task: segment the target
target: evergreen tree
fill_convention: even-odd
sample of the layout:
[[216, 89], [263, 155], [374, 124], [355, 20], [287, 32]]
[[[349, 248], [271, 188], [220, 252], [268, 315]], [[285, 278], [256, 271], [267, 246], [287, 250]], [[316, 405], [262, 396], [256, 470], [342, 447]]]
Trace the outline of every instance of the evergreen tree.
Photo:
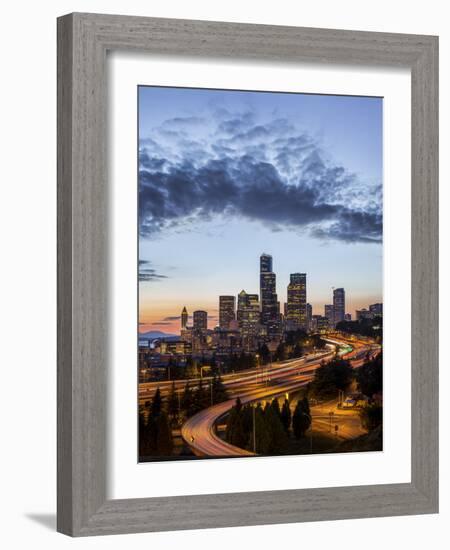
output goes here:
[[309, 403], [306, 397], [298, 401], [293, 415], [292, 420], [293, 431], [296, 438], [302, 438], [310, 426], [311, 424], [311, 418], [310, 414]]
[[360, 418], [362, 427], [369, 431], [373, 430], [377, 427], [382, 424], [382, 418], [383, 410], [381, 405], [376, 404], [372, 404], [362, 408], [360, 412]]
[[354, 372], [348, 361], [340, 359], [334, 359], [327, 363], [323, 363], [320, 367], [316, 369], [313, 380], [309, 385], [309, 390], [312, 395], [323, 397], [335, 397], [339, 390], [346, 390], [353, 380]]
[[194, 412], [194, 414], [208, 407], [209, 405], [208, 393], [205, 390], [202, 379], [200, 379], [198, 385], [197, 389], [193, 392], [193, 404], [192, 408]]
[[236, 414], [231, 432], [230, 443], [235, 446], [241, 448], [245, 448], [247, 441], [247, 436], [244, 429], [243, 418], [243, 410], [241, 409], [238, 411], [236, 411]]
[[150, 415], [156, 418], [161, 413], [162, 407], [162, 402], [161, 393], [159, 387], [158, 387], [156, 391], [152, 401]]
[[356, 377], [360, 391], [369, 397], [377, 393], [382, 391], [383, 374], [382, 371], [382, 355], [380, 352], [374, 359], [370, 360], [370, 358], [358, 369]]
[[227, 400], [228, 398], [227, 391], [225, 386], [222, 381], [220, 374], [214, 374], [212, 382], [213, 403], [219, 403]]
[[253, 431], [253, 408], [252, 406], [247, 404], [248, 405], [243, 406], [241, 413], [242, 415], [243, 428], [247, 438], [248, 438], [248, 434], [252, 433]]
[[281, 422], [280, 417], [277, 413], [274, 407], [270, 406], [264, 414], [265, 428], [268, 434], [269, 444], [268, 454], [283, 454], [286, 450], [288, 441], [286, 432]]
[[140, 411], [139, 418], [139, 429], [138, 427], [139, 433], [139, 456], [146, 456], [149, 454], [148, 451], [147, 429], [147, 425], [144, 413]]
[[242, 405], [239, 395], [236, 399], [235, 408], [239, 413], [242, 407]]
[[281, 417], [281, 413], [279, 404], [278, 399], [274, 398], [271, 403], [271, 406], [273, 410], [280, 419]]
[[289, 432], [290, 427], [291, 423], [291, 412], [289, 402], [287, 399], [285, 399], [281, 411], [280, 419], [286, 432]]
[[263, 345], [259, 347], [258, 352], [260, 359], [260, 365], [264, 365], [269, 361], [270, 357], [270, 352], [268, 346], [264, 343]]
[[[266, 416], [259, 402], [255, 410], [255, 422], [256, 444], [256, 454], [263, 455], [269, 454], [270, 450], [270, 436], [267, 428], [265, 416]], [[253, 451], [253, 433], [251, 436], [251, 448]]]
[[189, 385], [188, 381], [185, 386], [181, 400], [181, 408], [184, 412], [187, 418], [193, 415], [193, 399], [192, 392]]
[[149, 414], [146, 420], [143, 413], [141, 413], [139, 417], [139, 452], [140, 456], [151, 456], [155, 454], [156, 450], [156, 446], [157, 428], [155, 418]]
[[157, 434], [156, 439], [156, 451], [159, 456], [170, 456], [172, 452], [173, 448], [173, 443], [171, 429], [168, 420], [167, 416], [163, 411], [159, 416], [157, 420], [156, 427]]
[[171, 390], [168, 397], [167, 405], [168, 409], [168, 413], [173, 423], [177, 419], [179, 412], [178, 402], [178, 398], [175, 387], [175, 382], [173, 382], [171, 388]]

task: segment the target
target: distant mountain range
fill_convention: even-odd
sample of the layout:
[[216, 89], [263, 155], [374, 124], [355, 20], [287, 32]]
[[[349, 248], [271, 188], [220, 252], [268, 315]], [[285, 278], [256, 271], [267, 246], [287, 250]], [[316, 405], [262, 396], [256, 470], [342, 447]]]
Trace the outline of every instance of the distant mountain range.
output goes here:
[[139, 340], [146, 340], [150, 339], [150, 340], [158, 338], [177, 338], [177, 335], [175, 335], [170, 333], [166, 333], [159, 331], [150, 331], [143, 333], [139, 333]]

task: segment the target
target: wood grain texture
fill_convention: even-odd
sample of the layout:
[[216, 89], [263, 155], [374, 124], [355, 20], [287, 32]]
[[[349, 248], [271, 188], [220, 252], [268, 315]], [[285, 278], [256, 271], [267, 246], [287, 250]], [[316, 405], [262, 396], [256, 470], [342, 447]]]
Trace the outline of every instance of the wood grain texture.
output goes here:
[[[86, 14], [71, 14], [58, 19], [58, 477], [58, 531], [74, 536], [235, 526], [395, 515], [432, 513], [438, 510], [438, 357], [438, 42], [437, 37], [363, 32]], [[181, 56], [209, 56], [282, 62], [319, 62], [335, 64], [358, 64], [410, 67], [412, 77], [412, 482], [402, 484], [189, 496], [107, 501], [107, 458], [106, 453], [107, 415], [106, 390], [108, 366], [108, 184], [106, 170], [106, 51], [124, 49]]]

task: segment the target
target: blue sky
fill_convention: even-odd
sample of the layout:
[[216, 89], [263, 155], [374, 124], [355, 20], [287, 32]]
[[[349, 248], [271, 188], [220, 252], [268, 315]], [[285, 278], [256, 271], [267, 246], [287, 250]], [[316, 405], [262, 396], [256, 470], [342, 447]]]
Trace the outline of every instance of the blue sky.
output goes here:
[[237, 294], [241, 289], [258, 293], [258, 257], [263, 251], [273, 255], [280, 302], [284, 303], [290, 272], [306, 272], [308, 277], [308, 299], [315, 313], [323, 313], [323, 305], [331, 301], [332, 286], [346, 288], [348, 312], [382, 299], [382, 98], [139, 87], [139, 149], [140, 281], [140, 312], [141, 330], [177, 331], [180, 310], [185, 304], [189, 311], [206, 308], [210, 313], [210, 326], [216, 325], [218, 294]]

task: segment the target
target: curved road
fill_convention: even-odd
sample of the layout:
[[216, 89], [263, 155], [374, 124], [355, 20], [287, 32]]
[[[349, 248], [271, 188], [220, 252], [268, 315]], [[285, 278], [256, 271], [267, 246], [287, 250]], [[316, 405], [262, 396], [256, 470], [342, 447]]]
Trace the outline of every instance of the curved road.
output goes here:
[[[243, 404], [283, 394], [300, 388], [308, 383], [312, 379], [315, 369], [320, 366], [322, 361], [333, 356], [335, 352], [329, 352], [318, 356], [308, 357], [291, 361], [285, 365], [272, 368], [270, 374], [270, 384], [266, 378], [266, 386], [257, 383], [257, 375], [243, 377], [229, 382], [230, 385], [246, 383], [239, 392], [238, 386], [234, 392], [234, 398], [207, 408], [194, 415], [183, 424], [181, 431], [182, 438], [197, 456], [233, 457], [240, 456], [250, 456], [254, 453], [234, 446], [221, 439], [215, 432], [215, 424], [221, 417], [225, 416], [234, 405], [238, 396]], [[358, 367], [363, 361], [359, 359], [371, 348], [360, 343], [351, 343], [354, 349], [347, 354], [349, 359], [358, 359], [353, 366]]]

